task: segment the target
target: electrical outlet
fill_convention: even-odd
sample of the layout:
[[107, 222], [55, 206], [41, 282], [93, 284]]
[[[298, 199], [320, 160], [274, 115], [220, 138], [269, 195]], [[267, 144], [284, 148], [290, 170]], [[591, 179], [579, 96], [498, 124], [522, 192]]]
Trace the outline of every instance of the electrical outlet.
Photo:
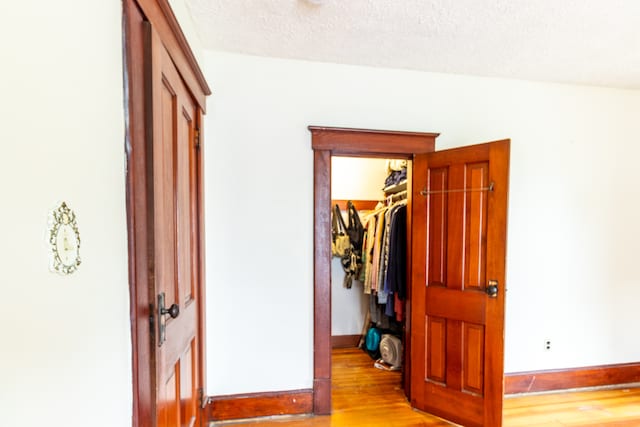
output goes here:
[[545, 349], [546, 351], [550, 351], [551, 349], [551, 340], [547, 339], [545, 341]]

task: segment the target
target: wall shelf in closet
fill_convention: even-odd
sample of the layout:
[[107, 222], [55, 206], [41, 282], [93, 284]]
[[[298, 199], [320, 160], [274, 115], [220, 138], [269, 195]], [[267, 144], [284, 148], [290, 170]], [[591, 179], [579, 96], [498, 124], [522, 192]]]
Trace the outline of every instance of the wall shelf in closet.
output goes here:
[[394, 194], [399, 192], [407, 190], [407, 180], [404, 180], [397, 184], [391, 185], [387, 187], [383, 188], [383, 192], [388, 195], [390, 194]]
[[[379, 202], [378, 200], [351, 200], [357, 211], [365, 211], [374, 210], [376, 206]], [[341, 211], [347, 211], [347, 204], [348, 200], [332, 200], [332, 206], [339, 205]]]

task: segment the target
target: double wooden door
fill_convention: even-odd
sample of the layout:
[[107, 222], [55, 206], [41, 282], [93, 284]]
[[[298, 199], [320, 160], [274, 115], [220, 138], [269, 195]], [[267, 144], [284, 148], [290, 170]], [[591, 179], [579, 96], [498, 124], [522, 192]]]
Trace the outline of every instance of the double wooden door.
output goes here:
[[413, 167], [411, 326], [411, 402], [414, 407], [469, 427], [500, 427], [502, 423], [506, 231], [509, 152], [509, 140], [417, 155]]

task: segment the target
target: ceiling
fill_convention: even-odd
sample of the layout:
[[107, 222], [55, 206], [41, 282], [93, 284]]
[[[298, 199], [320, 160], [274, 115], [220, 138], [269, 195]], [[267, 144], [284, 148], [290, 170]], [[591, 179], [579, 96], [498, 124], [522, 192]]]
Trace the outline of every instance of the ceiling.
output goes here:
[[185, 0], [205, 48], [262, 56], [392, 68], [400, 68], [438, 72], [640, 89], [640, 1], [636, 0]]

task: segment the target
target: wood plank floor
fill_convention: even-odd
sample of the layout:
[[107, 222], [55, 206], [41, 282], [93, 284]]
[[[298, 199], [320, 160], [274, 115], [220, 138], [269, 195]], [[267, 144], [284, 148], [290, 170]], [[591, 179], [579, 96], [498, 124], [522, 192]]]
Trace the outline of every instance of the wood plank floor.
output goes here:
[[[400, 372], [384, 372], [373, 367], [373, 361], [359, 349], [338, 349], [333, 352], [332, 388], [333, 412], [331, 416], [306, 417], [292, 417], [237, 423], [232, 426], [273, 427], [416, 427], [457, 426], [439, 418], [413, 410], [405, 398], [400, 385]], [[506, 398], [504, 402], [504, 427], [551, 427], [560, 426], [583, 427], [640, 427], [640, 388], [534, 395]]]

